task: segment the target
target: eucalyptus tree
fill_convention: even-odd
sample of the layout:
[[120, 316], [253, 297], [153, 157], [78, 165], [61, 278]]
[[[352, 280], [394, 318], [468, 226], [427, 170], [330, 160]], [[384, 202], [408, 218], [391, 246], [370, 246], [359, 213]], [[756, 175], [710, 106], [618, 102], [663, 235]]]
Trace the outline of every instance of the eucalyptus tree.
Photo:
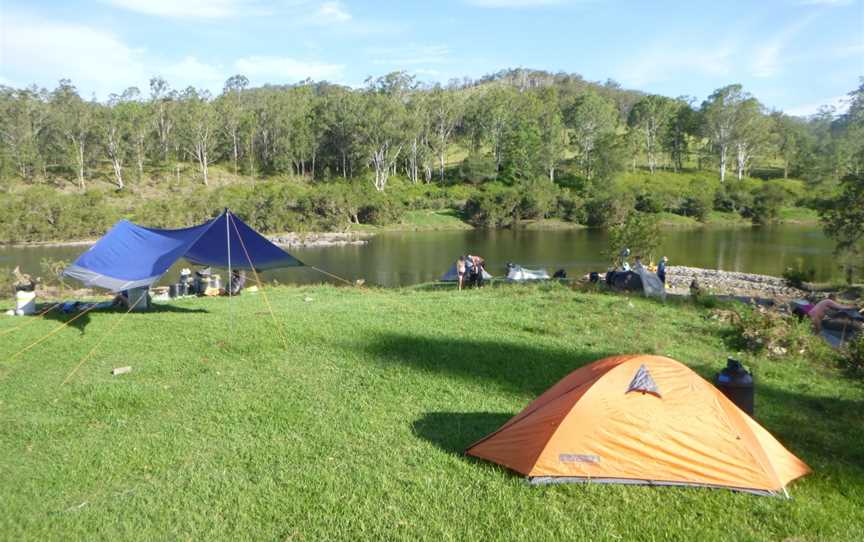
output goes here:
[[501, 175], [512, 182], [532, 181], [543, 172], [545, 164], [541, 162], [542, 138], [540, 122], [542, 106], [536, 92], [525, 92], [516, 94], [511, 101], [511, 113], [510, 118], [501, 136], [500, 150], [501, 158]]
[[558, 92], [554, 87], [541, 88], [537, 93], [538, 105], [538, 120], [540, 132], [540, 141], [539, 156], [543, 166], [548, 174], [549, 180], [554, 182], [556, 168], [563, 158], [567, 145], [568, 137], [560, 107]]
[[359, 128], [360, 141], [366, 150], [369, 162], [374, 172], [374, 188], [379, 191], [384, 191], [401, 153], [406, 143], [405, 136], [407, 122], [406, 99], [408, 94], [414, 87], [413, 77], [408, 76], [401, 72], [395, 72], [374, 80], [367, 80], [367, 88], [363, 94], [362, 122]]
[[358, 144], [361, 108], [361, 98], [358, 93], [346, 88], [334, 88], [328, 90], [318, 104], [318, 116], [322, 124], [322, 137], [334, 154], [334, 169], [338, 171], [344, 180], [353, 175], [353, 164], [358, 151]]
[[416, 185], [419, 181], [422, 168], [426, 182], [430, 182], [432, 174], [432, 165], [430, 161], [431, 148], [430, 141], [431, 125], [432, 121], [430, 113], [430, 101], [426, 92], [413, 92], [406, 106], [406, 135], [408, 140], [405, 155], [405, 170], [410, 181]]
[[656, 95], [649, 95], [636, 102], [630, 110], [627, 122], [631, 130], [637, 130], [640, 134], [640, 145], [645, 154], [648, 169], [653, 174], [656, 168], [661, 149], [661, 139], [674, 110], [674, 102], [668, 98]]
[[123, 168], [129, 151], [130, 139], [130, 125], [128, 117], [123, 108], [123, 101], [121, 97], [113, 94], [109, 97], [108, 103], [100, 108], [100, 114], [97, 122], [101, 136], [102, 146], [111, 163], [114, 175], [115, 183], [120, 190], [124, 189]]
[[587, 91], [574, 99], [572, 103], [568, 105], [565, 111], [565, 121], [571, 132], [571, 140], [575, 145], [585, 178], [591, 179], [594, 173], [592, 158], [598, 142], [603, 135], [614, 133], [619, 115], [613, 103], [592, 91]]
[[[703, 103], [701, 109], [704, 122], [705, 135], [709, 138], [719, 159], [719, 168], [721, 183], [725, 181], [725, 176], [728, 165], [730, 153], [736, 149], [738, 141], [747, 141], [736, 134], [736, 129], [740, 135], [741, 129], [740, 124], [749, 117], [754, 105], [752, 96], [744, 91], [740, 84], [734, 84], [715, 90]], [[746, 155], [746, 142], [743, 149]], [[739, 157], [739, 170], [741, 161]]]
[[464, 102], [463, 95], [455, 90], [446, 90], [437, 85], [428, 93], [427, 110], [430, 118], [429, 143], [432, 150], [438, 159], [439, 180], [444, 181], [446, 157], [446, 152], [454, 130], [462, 118]]
[[238, 74], [231, 77], [225, 82], [222, 94], [217, 100], [216, 105], [221, 118], [221, 124], [229, 143], [231, 150], [231, 155], [235, 176], [239, 171], [239, 165], [241, 144], [240, 139], [240, 129], [244, 113], [244, 97], [243, 93], [250, 83], [247, 77]]
[[678, 171], [682, 170], [686, 159], [689, 153], [691, 139], [698, 134], [699, 124], [699, 113], [692, 108], [693, 98], [680, 97], [670, 103], [671, 110], [668, 121], [661, 137], [661, 146], [669, 155], [673, 170]]
[[465, 118], [466, 130], [472, 143], [473, 151], [478, 152], [482, 147], [489, 146], [495, 160], [496, 172], [501, 170], [502, 163], [503, 137], [512, 116], [511, 105], [518, 93], [513, 87], [493, 83], [484, 88], [479, 89], [470, 97]]
[[188, 87], [179, 98], [178, 126], [180, 141], [180, 148], [192, 159], [198, 164], [204, 185], [209, 185], [209, 166], [215, 159], [215, 148], [217, 143], [218, 121], [218, 116], [207, 91], [199, 92], [193, 87]]
[[18, 90], [0, 85], [0, 143], [2, 143], [2, 151], [14, 165], [15, 172], [24, 180], [32, 179], [46, 163], [42, 152], [44, 135], [49, 121], [49, 113], [47, 92], [34, 86], [30, 88]]
[[59, 133], [65, 144], [66, 150], [71, 159], [80, 190], [85, 190], [85, 166], [89, 158], [92, 144], [95, 139], [94, 134], [94, 105], [86, 102], [78, 95], [77, 90], [68, 79], [63, 79], [51, 95], [52, 115], [52, 124]]
[[171, 134], [175, 126], [175, 111], [178, 97], [177, 92], [172, 90], [166, 80], [161, 77], [150, 78], [150, 102], [153, 109], [153, 119], [161, 161], [167, 161], [171, 143]]
[[762, 106], [755, 98], [749, 97], [739, 104], [732, 136], [735, 150], [737, 178], [741, 180], [748, 170], [753, 157], [764, 148], [769, 138], [770, 125], [768, 120], [762, 113]]

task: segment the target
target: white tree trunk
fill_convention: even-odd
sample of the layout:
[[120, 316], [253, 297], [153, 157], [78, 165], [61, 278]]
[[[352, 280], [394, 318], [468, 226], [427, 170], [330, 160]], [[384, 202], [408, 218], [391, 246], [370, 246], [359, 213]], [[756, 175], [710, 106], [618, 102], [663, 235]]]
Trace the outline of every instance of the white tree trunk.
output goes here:
[[727, 154], [728, 150], [727, 148], [727, 144], [724, 143], [720, 145], [720, 162], [719, 166], [721, 183], [725, 183], [725, 176], [727, 161]]

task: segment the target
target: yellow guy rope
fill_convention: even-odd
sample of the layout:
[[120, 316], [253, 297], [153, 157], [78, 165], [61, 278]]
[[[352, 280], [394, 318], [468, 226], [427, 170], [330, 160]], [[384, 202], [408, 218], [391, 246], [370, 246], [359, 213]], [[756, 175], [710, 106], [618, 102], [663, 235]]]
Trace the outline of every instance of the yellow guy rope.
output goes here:
[[350, 281], [334, 274], [314, 266], [308, 265], [308, 267], [325, 275], [343, 282], [349, 285], [353, 286], [355, 284]]
[[37, 320], [55, 308], [61, 305], [61, 303], [57, 303], [44, 310], [40, 313], [32, 317], [23, 323], [17, 326], [10, 329], [4, 330], [0, 333], [0, 337], [6, 334], [20, 329], [24, 327]]
[[[288, 349], [288, 342], [276, 317], [257, 272], [253, 264], [242, 237], [230, 214], [228, 218], [238, 235], [239, 240], [256, 280], [258, 287], [261, 292], [274, 323], [286, 349]], [[231, 277], [228, 277], [229, 282], [228, 286], [230, 289], [230, 283]]]
[[78, 364], [66, 377], [61, 384], [61, 386], [66, 384], [70, 379], [80, 368], [88, 358], [92, 356], [97, 349], [104, 341], [119, 325], [123, 320], [137, 305], [141, 300], [146, 298], [148, 296], [144, 295], [138, 298], [128, 309], [100, 339], [86, 355], [82, 357]]
[[17, 357], [48, 338], [60, 330], [67, 325], [88, 313], [90, 311], [96, 308], [97, 304], [95, 303], [88, 308], [82, 311], [77, 315], [63, 323], [41, 338], [11, 356], [9, 361], [13, 361]]

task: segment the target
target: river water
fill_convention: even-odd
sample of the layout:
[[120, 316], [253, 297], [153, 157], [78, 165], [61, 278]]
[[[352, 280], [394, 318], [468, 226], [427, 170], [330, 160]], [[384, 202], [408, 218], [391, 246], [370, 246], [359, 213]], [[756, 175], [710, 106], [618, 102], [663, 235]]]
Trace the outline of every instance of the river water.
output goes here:
[[[468, 252], [485, 256], [492, 275], [501, 275], [506, 262], [514, 262], [530, 268], [545, 267], [551, 273], [562, 268], [572, 277], [592, 270], [605, 271], [606, 262], [603, 256], [607, 239], [604, 231], [583, 229], [542, 231], [514, 230], [472, 230], [466, 231], [385, 233], [372, 237], [366, 245], [293, 249], [289, 251], [300, 260], [350, 280], [363, 279], [369, 284], [385, 286], [402, 286], [437, 280], [459, 255]], [[671, 264], [776, 275], [802, 262], [805, 269], [814, 269], [816, 280], [822, 281], [841, 277], [841, 271], [832, 259], [833, 244], [817, 226], [778, 225], [767, 227], [704, 228], [664, 230], [660, 253], [669, 257]], [[27, 272], [41, 275], [40, 264], [43, 258], [72, 260], [85, 250], [86, 246], [48, 247], [0, 247], [0, 268], [18, 265]], [[294, 268], [267, 273], [265, 278], [283, 283], [307, 283], [329, 281], [326, 277], [310, 269]], [[176, 281], [176, 268], [169, 271], [162, 283]]]

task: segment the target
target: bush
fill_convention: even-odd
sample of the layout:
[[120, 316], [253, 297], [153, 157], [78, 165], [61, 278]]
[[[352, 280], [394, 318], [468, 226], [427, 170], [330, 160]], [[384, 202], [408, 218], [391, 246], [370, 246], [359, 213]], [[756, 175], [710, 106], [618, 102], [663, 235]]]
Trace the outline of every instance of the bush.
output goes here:
[[567, 221], [582, 224], [584, 224], [587, 220], [586, 210], [584, 201], [576, 195], [571, 190], [562, 190], [559, 194], [557, 200], [557, 208], [556, 212], [557, 216]]
[[777, 357], [792, 353], [810, 352], [809, 356], [813, 359], [819, 358], [825, 349], [813, 345], [822, 341], [812, 333], [809, 322], [798, 322], [795, 318], [761, 307], [754, 307], [734, 311], [737, 316], [733, 323], [735, 347], [747, 350], [754, 353], [764, 353], [770, 356]]
[[775, 221], [778, 215], [780, 210], [789, 198], [788, 192], [779, 184], [775, 182], [766, 182], [754, 195], [752, 208], [749, 215], [753, 222], [759, 224], [765, 224]]
[[607, 254], [613, 262], [617, 259], [622, 249], [629, 248], [634, 256], [641, 256], [646, 262], [653, 259], [653, 254], [660, 243], [660, 233], [659, 222], [655, 216], [635, 211], [629, 214], [624, 221], [610, 227]]
[[400, 222], [404, 216], [405, 208], [402, 203], [388, 197], [381, 193], [376, 192], [365, 194], [359, 207], [358, 214], [359, 222], [363, 224], [378, 225], [383, 225]]
[[664, 205], [660, 198], [657, 194], [646, 191], [641, 193], [636, 196], [635, 206], [634, 206], [637, 211], [648, 213], [659, 213], [664, 211]]
[[519, 218], [536, 219], [541, 219], [552, 215], [557, 209], [557, 201], [560, 190], [558, 187], [546, 179], [541, 178], [523, 187], [520, 191], [522, 195], [521, 201], [519, 207]]
[[693, 196], [687, 196], [681, 206], [678, 210], [678, 214], [695, 218], [701, 222], [705, 222], [709, 215], [711, 208], [711, 201], [703, 197]]
[[859, 334], [856, 339], [847, 342], [841, 350], [841, 364], [848, 370], [857, 376], [864, 376], [864, 334]]
[[494, 158], [477, 153], [473, 153], [468, 155], [459, 166], [459, 177], [463, 180], [478, 185], [488, 181], [496, 180], [497, 176], [496, 163]]
[[605, 193], [588, 199], [585, 203], [585, 220], [587, 225], [593, 227], [607, 227], [611, 225], [623, 222], [626, 218], [634, 209], [634, 201], [625, 194]]
[[798, 258], [796, 262], [796, 267], [790, 267], [785, 270], [782, 275], [788, 285], [795, 288], [804, 289], [804, 282], [812, 282], [815, 276], [815, 270], [812, 269], [804, 271], [803, 259]]
[[492, 228], [497, 227], [508, 227], [519, 220], [519, 207], [523, 197], [516, 188], [505, 186], [499, 183], [489, 183], [481, 191], [469, 198], [465, 205], [464, 213], [468, 221], [475, 226]]

